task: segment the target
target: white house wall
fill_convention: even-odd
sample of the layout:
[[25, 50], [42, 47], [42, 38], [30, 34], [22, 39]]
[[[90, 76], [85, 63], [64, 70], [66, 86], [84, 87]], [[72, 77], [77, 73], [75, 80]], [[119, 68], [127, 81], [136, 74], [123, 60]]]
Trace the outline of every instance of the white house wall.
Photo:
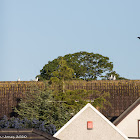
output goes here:
[[138, 120], [140, 120], [140, 105], [138, 105], [135, 109], [124, 118], [117, 126], [117, 128], [121, 130], [127, 137], [138, 137]]
[[[54, 136], [62, 140], [126, 140], [126, 138], [125, 138], [113, 128], [110, 124], [108, 124], [106, 120], [105, 120], [95, 112], [92, 108], [88, 107], [77, 117], [66, 126], [62, 131], [55, 135]], [[91, 130], [87, 130], [87, 121], [93, 121], [93, 129]]]

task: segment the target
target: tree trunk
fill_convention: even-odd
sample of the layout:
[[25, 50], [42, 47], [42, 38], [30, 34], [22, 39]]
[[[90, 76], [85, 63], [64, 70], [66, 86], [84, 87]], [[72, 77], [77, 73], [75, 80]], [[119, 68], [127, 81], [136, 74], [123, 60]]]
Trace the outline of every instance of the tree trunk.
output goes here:
[[62, 90], [64, 94], [65, 92], [65, 86], [64, 77], [62, 80]]

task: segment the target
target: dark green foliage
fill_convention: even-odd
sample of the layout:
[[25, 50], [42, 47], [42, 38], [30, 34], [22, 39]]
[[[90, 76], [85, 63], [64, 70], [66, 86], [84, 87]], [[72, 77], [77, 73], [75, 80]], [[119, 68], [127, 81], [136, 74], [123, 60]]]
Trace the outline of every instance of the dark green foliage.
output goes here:
[[24, 97], [19, 104], [19, 108], [15, 108], [15, 113], [16, 111], [21, 119], [27, 118], [29, 120], [33, 120], [35, 117], [37, 120], [44, 121], [47, 125], [50, 124], [54, 124], [58, 130], [60, 128], [83, 107], [89, 102], [93, 105], [98, 108], [103, 108], [103, 105], [108, 103], [106, 99], [108, 96], [109, 98], [109, 94], [104, 92], [104, 93], [97, 91], [76, 90], [73, 91], [69, 90], [65, 91], [65, 93], [58, 90], [54, 90], [54, 91], [49, 90], [49, 87], [46, 88], [41, 90], [42, 89], [37, 89], [36, 86], [33, 86], [31, 90], [27, 92], [26, 93]]
[[69, 110], [64, 104], [61, 104], [61, 102], [57, 102], [54, 98], [54, 95], [52, 91], [48, 89], [49, 87], [46, 88], [42, 90], [36, 88], [38, 87], [34, 86], [33, 86], [31, 90], [25, 93], [25, 94], [24, 98], [20, 100], [19, 107], [17, 108], [15, 108], [15, 112], [18, 114], [21, 119], [28, 118], [26, 119], [33, 120], [35, 117], [37, 120], [41, 120], [43, 121], [45, 120], [47, 124], [55, 124], [55, 125], [57, 128], [58, 129], [64, 125], [70, 118], [71, 117], [69, 114], [70, 111]]
[[[74, 70], [75, 78], [78, 79], [90, 80], [103, 79], [101, 78], [106, 79], [107, 76], [110, 76], [110, 73], [113, 72], [113, 63], [111, 62], [109, 62], [109, 58], [101, 55], [99, 54], [90, 53], [86, 52], [79, 52], [72, 54], [68, 54], [63, 57], [64, 60], [66, 60], [68, 67], [73, 69]], [[38, 75], [39, 79], [42, 80], [50, 80], [53, 74], [52, 74], [53, 72], [58, 70], [59, 66], [59, 61], [61, 57], [57, 57], [59, 58], [52, 60], [54, 61], [49, 61], [48, 64], [46, 64], [40, 72], [40, 75]], [[118, 76], [117, 79], [119, 79]]]
[[67, 63], [62, 57], [59, 61], [59, 66], [57, 70], [52, 73], [52, 76], [55, 77], [56, 77], [61, 80], [64, 79], [64, 80], [71, 79], [74, 77], [74, 70], [73, 69], [68, 67], [67, 64]]
[[67, 61], [63, 60], [63, 58], [60, 58], [59, 63], [59, 68], [57, 70], [52, 73], [52, 78], [51, 76], [50, 80], [52, 84], [54, 83], [60, 86], [60, 91], [61, 89], [64, 94], [65, 90], [65, 80], [68, 80], [74, 78], [74, 70], [73, 69], [68, 67], [66, 62]]
[[51, 101], [52, 99], [51, 94], [51, 90], [39, 90], [35, 89], [25, 93], [25, 97], [21, 99], [20, 104], [19, 102], [19, 107], [17, 108], [15, 108], [15, 112], [17, 112], [18, 113], [20, 117], [25, 118], [25, 117], [29, 119], [31, 119], [35, 118], [40, 120], [44, 120], [47, 119], [50, 124], [52, 120], [50, 119], [52, 114], [51, 115], [51, 110], [53, 110], [54, 106]]
[[105, 104], [110, 105], [110, 104], [107, 100], [110, 96], [109, 92], [102, 92], [95, 90], [90, 91], [84, 90], [78, 90], [70, 91], [72, 90], [68, 90], [64, 93], [60, 93], [56, 91], [53, 93], [56, 101], [62, 101], [62, 103], [60, 104], [62, 104], [69, 110], [71, 114], [75, 114], [76, 113], [83, 107], [88, 103], [90, 103], [95, 107], [101, 109], [103, 109]]
[[113, 66], [112, 62], [109, 62], [109, 58], [107, 57], [105, 57], [99, 54], [90, 53], [86, 52], [77, 52], [79, 53], [69, 54], [64, 56], [64, 59], [68, 62], [68, 66], [74, 69], [76, 76], [76, 78], [79, 78], [87, 80], [95, 80], [100, 77], [101, 77], [107, 72], [112, 71], [113, 67]]

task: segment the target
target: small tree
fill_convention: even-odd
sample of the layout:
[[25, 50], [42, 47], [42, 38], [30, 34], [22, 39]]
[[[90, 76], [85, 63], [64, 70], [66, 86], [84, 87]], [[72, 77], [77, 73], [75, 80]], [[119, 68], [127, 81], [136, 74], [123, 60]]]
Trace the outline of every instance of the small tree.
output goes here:
[[15, 108], [15, 112], [20, 116], [18, 117], [22, 119], [26, 118], [30, 120], [34, 120], [35, 119], [44, 121], [45, 120], [47, 125], [52, 124], [54, 124], [56, 127], [58, 129], [64, 125], [70, 118], [71, 116], [69, 115], [70, 110], [65, 105], [60, 102], [55, 100], [51, 90], [50, 91], [48, 86], [47, 88], [41, 90], [35, 85], [31, 86], [31, 87], [30, 91], [25, 92], [23, 97], [18, 105], [19, 106]]
[[65, 90], [65, 80], [71, 79], [74, 78], [74, 70], [73, 69], [68, 67], [66, 61], [61, 57], [59, 61], [58, 69], [52, 73], [53, 77], [51, 77], [50, 81], [53, 82], [57, 83], [58, 85], [58, 82], [61, 87], [62, 85], [62, 90], [64, 94]]
[[24, 97], [23, 97], [18, 105], [19, 106], [15, 108], [15, 113], [16, 111], [21, 118], [33, 119], [35, 118], [41, 120], [48, 120], [48, 123], [52, 123], [53, 122], [52, 119], [52, 111], [50, 110], [53, 110], [54, 106], [51, 101], [54, 99], [52, 98], [51, 93], [52, 91], [48, 89], [43, 89], [45, 90], [38, 89], [38, 88], [35, 84], [33, 87], [32, 85], [30, 91], [28, 91], [24, 93]]

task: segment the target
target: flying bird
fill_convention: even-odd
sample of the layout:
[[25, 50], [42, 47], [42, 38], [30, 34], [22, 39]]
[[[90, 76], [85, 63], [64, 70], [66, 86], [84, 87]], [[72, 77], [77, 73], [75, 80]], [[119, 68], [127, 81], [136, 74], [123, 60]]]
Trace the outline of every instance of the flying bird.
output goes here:
[[139, 39], [140, 39], [140, 37], [136, 37]]

